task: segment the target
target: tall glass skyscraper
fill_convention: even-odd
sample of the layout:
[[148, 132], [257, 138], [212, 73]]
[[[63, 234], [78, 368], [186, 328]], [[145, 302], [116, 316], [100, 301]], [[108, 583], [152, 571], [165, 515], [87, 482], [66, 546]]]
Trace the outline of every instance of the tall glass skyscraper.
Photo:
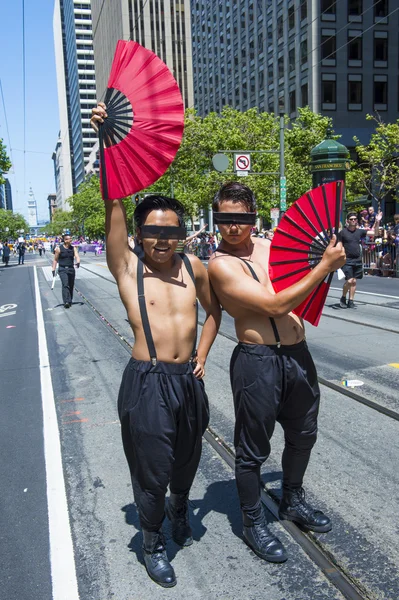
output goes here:
[[399, 114], [399, 48], [398, 44], [399, 16], [396, 0], [260, 0], [226, 1], [208, 0], [192, 0], [193, 69], [194, 79], [195, 105], [201, 115], [221, 110], [225, 103], [241, 111], [256, 106], [262, 111], [278, 113], [282, 111], [295, 119], [298, 107], [309, 106], [312, 110], [332, 117], [335, 131], [343, 136], [341, 141], [348, 146], [354, 145], [352, 136], [356, 135], [366, 144], [374, 125], [365, 119], [367, 113], [378, 112], [385, 122], [397, 121]]
[[[84, 168], [96, 139], [96, 134], [90, 127], [91, 110], [96, 104], [96, 91], [92, 34], [91, 7], [90, 0], [55, 0], [54, 19], [54, 33], [60, 120], [60, 135], [57, 145], [61, 143], [61, 149], [52, 157], [59, 158], [60, 164], [55, 164], [55, 169], [63, 180], [62, 185], [57, 181], [57, 207], [67, 208], [65, 203], [68, 198], [77, 191], [78, 186], [83, 182], [85, 174]], [[61, 194], [61, 207], [59, 198]]]

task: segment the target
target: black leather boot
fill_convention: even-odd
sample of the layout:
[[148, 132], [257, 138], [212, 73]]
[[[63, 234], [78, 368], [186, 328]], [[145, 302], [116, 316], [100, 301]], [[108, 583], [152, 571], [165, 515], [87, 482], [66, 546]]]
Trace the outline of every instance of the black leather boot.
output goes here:
[[174, 570], [167, 557], [164, 537], [161, 531], [151, 532], [143, 530], [143, 552], [145, 564], [147, 572], [151, 579], [161, 586], [167, 588], [175, 586], [177, 582]]
[[331, 530], [332, 526], [330, 519], [322, 512], [313, 508], [305, 499], [305, 493], [302, 487], [294, 491], [284, 491], [282, 501], [281, 499], [279, 510], [279, 518], [289, 520], [299, 524], [309, 530], [317, 532], [327, 532]]
[[270, 562], [281, 563], [287, 561], [287, 555], [284, 547], [277, 537], [272, 534], [268, 528], [262, 505], [255, 519], [249, 518], [247, 514], [243, 511], [243, 534], [244, 540], [255, 553], [261, 558]]
[[188, 504], [188, 494], [175, 494], [171, 493], [166, 508], [166, 514], [172, 524], [172, 536], [174, 541], [181, 546], [189, 546], [193, 544], [192, 532], [189, 521]]

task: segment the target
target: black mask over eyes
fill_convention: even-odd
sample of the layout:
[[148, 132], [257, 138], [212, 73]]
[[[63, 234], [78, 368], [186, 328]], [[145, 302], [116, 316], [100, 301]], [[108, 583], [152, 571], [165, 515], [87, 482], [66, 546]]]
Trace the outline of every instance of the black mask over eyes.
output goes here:
[[145, 225], [140, 228], [141, 237], [144, 238], [158, 239], [175, 240], [185, 240], [186, 236], [186, 231], [185, 227], [169, 226]]
[[213, 212], [213, 219], [215, 224], [227, 225], [234, 224], [251, 225], [255, 225], [256, 221], [256, 213], [249, 213], [241, 212], [237, 213], [225, 212]]

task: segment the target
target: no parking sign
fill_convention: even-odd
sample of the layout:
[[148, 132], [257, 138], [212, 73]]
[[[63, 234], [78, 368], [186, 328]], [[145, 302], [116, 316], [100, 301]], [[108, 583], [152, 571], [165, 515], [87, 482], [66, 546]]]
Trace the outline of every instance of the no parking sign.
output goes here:
[[238, 154], [234, 154], [234, 169], [237, 175], [246, 176], [251, 169], [251, 159], [250, 154], [240, 153], [236, 153]]

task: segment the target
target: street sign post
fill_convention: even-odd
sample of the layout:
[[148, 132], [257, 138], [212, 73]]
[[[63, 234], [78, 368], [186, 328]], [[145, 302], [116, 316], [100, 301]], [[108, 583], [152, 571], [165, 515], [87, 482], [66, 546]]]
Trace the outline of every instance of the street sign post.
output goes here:
[[270, 217], [272, 222], [272, 226], [273, 228], [277, 226], [278, 225], [280, 210], [277, 206], [277, 208], [271, 208], [270, 213]]
[[280, 177], [280, 211], [285, 213], [286, 209], [286, 177], [284, 177], [286, 176]]
[[236, 175], [241, 176], [247, 176], [249, 171], [251, 170], [251, 155], [246, 153], [234, 154], [234, 168]]

